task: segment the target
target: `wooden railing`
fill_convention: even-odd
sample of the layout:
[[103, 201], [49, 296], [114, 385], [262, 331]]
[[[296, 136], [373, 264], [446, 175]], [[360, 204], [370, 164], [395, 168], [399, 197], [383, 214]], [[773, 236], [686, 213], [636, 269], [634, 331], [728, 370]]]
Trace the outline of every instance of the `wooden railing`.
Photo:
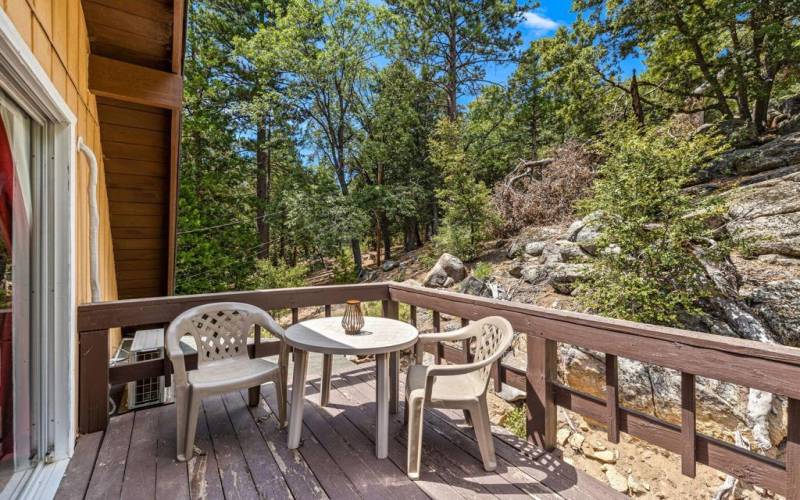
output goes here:
[[[461, 324], [495, 314], [508, 318], [516, 331], [527, 334], [527, 371], [500, 362], [493, 370], [493, 384], [497, 390], [502, 382], [526, 391], [528, 415], [527, 428], [530, 441], [548, 450], [555, 448], [558, 405], [607, 425], [609, 441], [618, 442], [620, 431], [681, 455], [683, 474], [694, 478], [697, 462], [796, 500], [800, 500], [800, 349], [618, 320], [393, 283], [368, 284], [231, 293], [133, 300], [79, 306], [80, 362], [79, 416], [81, 433], [104, 429], [107, 423], [108, 383], [117, 384], [172, 372], [168, 361], [160, 360], [108, 368], [108, 328], [167, 323], [183, 311], [198, 304], [222, 301], [243, 301], [269, 310], [291, 308], [293, 322], [297, 321], [299, 307], [324, 306], [328, 315], [331, 305], [353, 298], [365, 301], [382, 301], [385, 316], [398, 318], [399, 303], [410, 305], [410, 321], [416, 324], [419, 309], [432, 310], [433, 330], [440, 331], [442, 314], [461, 318]], [[700, 376], [771, 392], [788, 398], [788, 432], [783, 461], [772, 459], [697, 432], [695, 417], [695, 378]], [[681, 373], [681, 426], [676, 425], [620, 405], [617, 375], [618, 356], [677, 370]], [[556, 376], [558, 342], [606, 353], [606, 389], [604, 398], [582, 393], [559, 383]], [[430, 347], [438, 362], [467, 362], [470, 356], [468, 348], [443, 345]], [[250, 348], [254, 355], [262, 356], [276, 353], [275, 344], [263, 342], [258, 335]]]

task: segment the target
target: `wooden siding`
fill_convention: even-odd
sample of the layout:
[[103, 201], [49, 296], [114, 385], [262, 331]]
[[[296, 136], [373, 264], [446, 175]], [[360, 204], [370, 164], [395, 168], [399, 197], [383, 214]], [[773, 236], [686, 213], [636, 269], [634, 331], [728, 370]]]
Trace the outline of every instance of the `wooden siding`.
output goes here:
[[183, 0], [81, 0], [86, 16], [91, 55], [89, 59], [89, 88], [97, 97], [104, 158], [109, 173], [106, 184], [110, 204], [111, 230], [115, 250], [118, 293], [119, 298], [136, 298], [171, 294], [173, 289], [178, 150], [180, 142], [180, 117], [182, 97], [182, 65], [185, 4]]
[[173, 33], [173, 9], [171, 0], [84, 0], [83, 3], [89, 25], [91, 49], [92, 54], [124, 61], [143, 66], [164, 71], [171, 71], [172, 65]]
[[[84, 14], [80, 0], [0, 0], [0, 4], [25, 40], [78, 120], [76, 132], [97, 155], [99, 163], [99, 175], [98, 190], [100, 221], [100, 283], [103, 300], [117, 299], [113, 248], [108, 213], [108, 196], [105, 179], [107, 172], [104, 165], [96, 99], [89, 91], [88, 81], [89, 59], [89, 41]], [[89, 222], [88, 187], [89, 167], [84, 155], [77, 153], [76, 217], [76, 259], [77, 303], [88, 303], [91, 298], [89, 278]]]
[[117, 284], [120, 298], [127, 298], [164, 295], [168, 293], [165, 277], [168, 273], [168, 258], [165, 243], [168, 239], [170, 172], [171, 111], [98, 96], [98, 112], [102, 132], [101, 139], [107, 172], [106, 183], [110, 199], [111, 230], [114, 240]]

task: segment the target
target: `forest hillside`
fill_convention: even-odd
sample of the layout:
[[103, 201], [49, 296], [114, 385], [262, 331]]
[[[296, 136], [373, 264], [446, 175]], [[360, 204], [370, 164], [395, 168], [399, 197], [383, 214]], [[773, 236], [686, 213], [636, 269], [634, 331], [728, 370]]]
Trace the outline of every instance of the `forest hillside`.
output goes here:
[[[567, 21], [546, 17], [564, 2], [418, 0], [195, 0], [189, 4], [178, 224], [177, 293], [190, 293], [393, 279], [491, 297], [800, 347], [800, 4], [799, 0], [629, 1], [573, 0]], [[691, 498], [726, 497], [738, 486], [705, 468], [695, 480], [670, 478], [678, 459], [627, 439], [617, 450], [606, 450], [592, 424], [568, 416], [558, 434], [568, 459], [630, 495]], [[772, 394], [698, 379], [698, 424], [705, 433], [780, 459], [785, 442], [785, 402]], [[679, 373], [620, 359], [623, 405], [680, 422]], [[602, 388], [603, 360], [599, 354], [561, 346], [559, 374], [570, 385], [595, 394]], [[495, 421], [518, 427], [519, 409], [495, 397]], [[524, 361], [524, 342], [518, 342], [506, 362]], [[753, 498], [768, 494], [740, 484], [736, 493]]]

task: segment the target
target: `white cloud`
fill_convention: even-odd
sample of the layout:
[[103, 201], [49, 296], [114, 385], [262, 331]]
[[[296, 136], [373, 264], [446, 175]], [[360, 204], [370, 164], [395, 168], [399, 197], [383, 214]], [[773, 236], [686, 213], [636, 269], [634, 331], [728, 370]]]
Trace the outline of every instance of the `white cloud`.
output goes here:
[[538, 14], [534, 12], [527, 12], [523, 14], [523, 26], [530, 28], [537, 34], [544, 34], [556, 30], [560, 24], [557, 21]]

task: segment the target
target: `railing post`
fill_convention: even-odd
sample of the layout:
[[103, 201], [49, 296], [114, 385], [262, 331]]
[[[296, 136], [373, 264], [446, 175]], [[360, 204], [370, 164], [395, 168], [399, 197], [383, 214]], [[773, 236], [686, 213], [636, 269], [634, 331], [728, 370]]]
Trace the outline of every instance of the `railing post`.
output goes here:
[[556, 376], [557, 360], [557, 343], [528, 333], [527, 338], [527, 375], [526, 379], [527, 431], [528, 439], [540, 447], [548, 451], [555, 449], [556, 439], [557, 417], [553, 382]]
[[788, 424], [787, 441], [785, 457], [785, 463], [787, 475], [787, 479], [786, 496], [787, 500], [800, 500], [800, 400], [788, 398]]
[[687, 476], [693, 478], [696, 476], [696, 410], [695, 387], [695, 375], [687, 373], [681, 373], [681, 397], [682, 419], [681, 425], [682, 443], [681, 463], [682, 473]]
[[[259, 386], [250, 387], [248, 390], [248, 403], [250, 407], [256, 407], [259, 405], [260, 395], [260, 391], [261, 387]], [[261, 343], [261, 328], [259, 325], [255, 325], [254, 330], [254, 351], [255, 357], [258, 357], [259, 347]]]
[[79, 430], [82, 435], [106, 429], [108, 420], [109, 354], [108, 330], [98, 330], [79, 333]]
[[[432, 311], [433, 332], [438, 334], [441, 330], [441, 319], [439, 311]], [[444, 345], [440, 342], [435, 345], [436, 351], [435, 356], [436, 364], [441, 364], [442, 360], [444, 357]]]
[[[473, 356], [471, 350], [471, 339], [466, 339], [462, 341], [462, 347], [464, 354], [464, 358], [463, 363], [471, 363], [473, 360]], [[463, 328], [469, 325], [469, 320], [465, 318], [461, 318], [461, 327]]]
[[618, 385], [618, 360], [615, 355], [605, 354], [605, 361], [606, 400], [607, 416], [607, 437], [608, 441], [615, 444], [619, 444], [619, 408]]
[[[390, 392], [389, 403], [389, 410], [391, 414], [396, 414], [398, 410], [399, 392], [399, 365], [398, 352], [391, 352], [389, 358], [389, 386]], [[399, 317], [399, 302], [388, 300], [382, 302], [384, 317], [397, 320]]]

